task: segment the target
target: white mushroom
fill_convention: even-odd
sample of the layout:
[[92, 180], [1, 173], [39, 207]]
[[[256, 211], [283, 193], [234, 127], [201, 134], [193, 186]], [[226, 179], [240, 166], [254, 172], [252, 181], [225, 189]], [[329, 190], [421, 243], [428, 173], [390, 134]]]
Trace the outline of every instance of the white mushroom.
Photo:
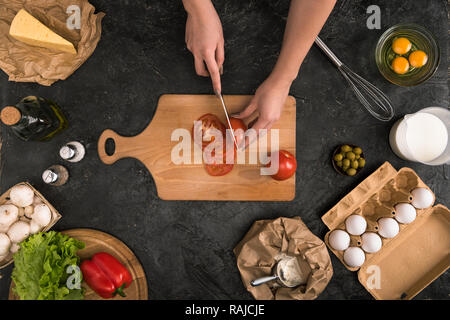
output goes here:
[[24, 208], [24, 214], [27, 218], [31, 219], [32, 217], [32, 215], [34, 211], [34, 207], [31, 205]]
[[47, 226], [50, 223], [52, 215], [50, 210], [48, 206], [44, 204], [39, 204], [41, 205], [37, 205], [34, 209], [34, 214], [33, 212], [32, 220], [36, 222], [39, 225], [43, 227]]
[[20, 249], [20, 245], [19, 245], [16, 243], [12, 243], [12, 244], [10, 248], [10, 252], [14, 254], [15, 253]]
[[42, 227], [33, 220], [30, 223], [30, 232], [31, 234], [35, 234], [39, 232], [40, 231]]
[[7, 204], [9, 205], [4, 205], [0, 206], [0, 232], [6, 232], [8, 229], [14, 222], [18, 220], [19, 211], [17, 207], [11, 204]]
[[0, 262], [1, 262], [9, 255], [2, 255], [4, 256], [0, 256]]
[[0, 256], [6, 256], [9, 251], [11, 244], [11, 242], [8, 236], [4, 233], [0, 233]]
[[23, 217], [25, 215], [25, 211], [24, 208], [20, 207], [18, 209], [18, 215], [19, 217]]
[[14, 204], [19, 207], [24, 207], [28, 206], [32, 204], [34, 199], [34, 191], [29, 187], [25, 185], [21, 184], [13, 187], [10, 192], [10, 198], [13, 204]]
[[35, 206], [44, 202], [42, 200], [40, 197], [36, 196], [34, 196], [33, 202], [33, 206]]
[[30, 224], [26, 222], [22, 221], [18, 221], [11, 225], [9, 229], [7, 234], [12, 242], [14, 243], [18, 243], [22, 241], [28, 237], [30, 233]]
[[25, 222], [30, 223], [31, 220], [24, 216], [20, 217], [18, 221], [22, 221]]

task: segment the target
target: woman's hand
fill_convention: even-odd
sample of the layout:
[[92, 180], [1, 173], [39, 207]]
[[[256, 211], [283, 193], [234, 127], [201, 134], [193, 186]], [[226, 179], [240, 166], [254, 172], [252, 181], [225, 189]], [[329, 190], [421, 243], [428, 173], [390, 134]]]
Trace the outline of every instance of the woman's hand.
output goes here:
[[278, 121], [281, 115], [285, 103], [289, 93], [291, 82], [278, 79], [275, 76], [271, 75], [260, 85], [250, 103], [243, 111], [238, 114], [232, 116], [241, 119], [249, 119], [256, 111], [259, 117], [252, 127], [252, 128], [256, 130], [258, 135], [260, 129], [270, 129], [276, 121]]
[[248, 107], [237, 116], [242, 119], [247, 118], [255, 111], [259, 112], [259, 117], [256, 123], [251, 127], [257, 130], [262, 129], [270, 129], [274, 123], [280, 118], [281, 112], [288, 95], [291, 84], [297, 76], [301, 65], [306, 55], [334, 6], [337, 0], [292, 0], [291, 3], [282, 48], [276, 64], [271, 74], [257, 90], [255, 95]]
[[221, 83], [220, 76], [223, 72], [224, 54], [224, 42], [222, 26], [218, 15], [213, 5], [210, 0], [184, 0], [183, 2], [188, 15], [186, 25], [186, 33], [185, 40], [189, 51], [193, 53], [196, 73], [201, 76], [211, 76], [213, 87], [215, 91], [221, 92]]

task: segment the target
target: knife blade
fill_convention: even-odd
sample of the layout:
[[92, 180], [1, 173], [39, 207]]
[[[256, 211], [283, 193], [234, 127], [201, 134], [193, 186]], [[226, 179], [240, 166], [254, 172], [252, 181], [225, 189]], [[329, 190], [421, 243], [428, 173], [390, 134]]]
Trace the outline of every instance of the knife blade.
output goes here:
[[226, 118], [234, 143], [237, 149], [239, 149], [236, 138], [232, 129], [232, 128], [229, 117], [228, 111], [225, 104], [224, 100], [221, 93], [217, 90], [215, 93], [221, 102]]

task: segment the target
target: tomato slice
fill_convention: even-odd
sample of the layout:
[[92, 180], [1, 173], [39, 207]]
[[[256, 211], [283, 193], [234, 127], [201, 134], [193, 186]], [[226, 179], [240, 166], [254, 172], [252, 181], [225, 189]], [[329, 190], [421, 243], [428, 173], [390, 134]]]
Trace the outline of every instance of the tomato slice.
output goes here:
[[[211, 114], [206, 114], [202, 116], [196, 121], [202, 121], [202, 126], [197, 128], [197, 130], [201, 130], [200, 135], [202, 138], [202, 149], [204, 149], [212, 142], [214, 142], [214, 136], [207, 130], [212, 129], [216, 129], [220, 131], [225, 137], [226, 129], [222, 122], [215, 115]], [[194, 131], [197, 127], [193, 126], [192, 131], [192, 137], [194, 140], [195, 133]]]
[[[233, 163], [227, 164], [227, 159], [234, 155], [228, 154], [227, 156], [226, 147], [226, 128], [217, 116], [210, 114], [205, 114], [196, 121], [202, 121], [202, 126], [197, 128], [197, 130], [201, 130], [200, 134], [202, 138], [202, 151], [209, 145], [215, 142], [214, 136], [210, 133], [208, 133], [208, 129], [215, 129], [219, 130], [222, 134], [223, 139], [223, 143], [222, 150], [220, 147], [218, 148], [223, 160], [223, 163], [215, 163], [213, 159], [211, 164], [205, 163], [205, 168], [208, 174], [212, 176], [223, 176], [229, 173], [233, 169], [234, 165]], [[232, 127], [236, 130], [235, 126], [238, 126], [238, 122], [234, 123], [230, 121], [232, 123]], [[193, 126], [192, 133], [192, 138], [194, 139], [195, 130], [195, 126]], [[211, 157], [214, 157], [215, 151], [211, 152]], [[239, 128], [241, 128], [241, 124], [239, 122]], [[234, 119], [241, 121], [243, 125], [243, 123], [240, 119]], [[228, 162], [234, 162], [229, 159]], [[236, 153], [237, 152], [233, 152], [235, 157]]]
[[226, 151], [226, 146], [224, 145], [223, 149], [218, 151], [220, 152], [219, 157], [222, 157], [222, 163], [215, 163], [215, 150], [212, 151], [211, 154], [212, 159], [209, 159], [209, 163], [205, 163], [205, 168], [208, 174], [212, 176], [222, 176], [227, 174], [233, 169], [234, 165], [234, 157], [236, 156], [236, 152], [228, 153]]
[[205, 168], [208, 174], [212, 176], [223, 176], [229, 173], [233, 169], [234, 165], [232, 164], [205, 164]]

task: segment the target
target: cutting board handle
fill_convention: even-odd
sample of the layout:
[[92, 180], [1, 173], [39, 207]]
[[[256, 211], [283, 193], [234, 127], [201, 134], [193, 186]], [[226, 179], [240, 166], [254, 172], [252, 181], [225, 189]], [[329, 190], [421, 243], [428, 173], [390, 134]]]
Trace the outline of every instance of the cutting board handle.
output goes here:
[[[119, 153], [118, 151], [118, 147], [120, 143], [123, 138], [114, 131], [109, 129], [103, 131], [98, 141], [98, 152], [99, 156], [103, 163], [107, 164], [109, 165], [114, 163], [118, 160], [122, 158]], [[109, 155], [106, 152], [106, 142], [109, 138], [113, 140], [115, 146], [113, 154]]]

